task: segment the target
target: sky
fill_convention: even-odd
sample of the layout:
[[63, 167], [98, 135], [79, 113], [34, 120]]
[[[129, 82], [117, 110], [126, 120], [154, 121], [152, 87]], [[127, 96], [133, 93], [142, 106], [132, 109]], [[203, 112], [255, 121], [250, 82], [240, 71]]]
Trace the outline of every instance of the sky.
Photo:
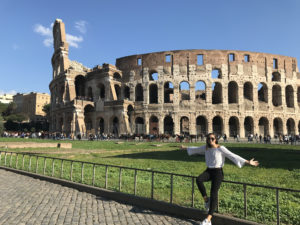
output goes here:
[[79, 62], [89, 68], [106, 63], [115, 64], [116, 58], [132, 55], [161, 51], [192, 49], [217, 49], [240, 50], [269, 53], [295, 57], [300, 61], [300, 0], [294, 0], [168, 0], [50, 0], [0, 0], [0, 24], [1, 28], [0, 55], [0, 94], [7, 93], [22, 93], [35, 92], [50, 93], [49, 87], [52, 77], [52, 70], [51, 59], [53, 52], [52, 26], [56, 18], [62, 19], [65, 25], [69, 47], [69, 58]]

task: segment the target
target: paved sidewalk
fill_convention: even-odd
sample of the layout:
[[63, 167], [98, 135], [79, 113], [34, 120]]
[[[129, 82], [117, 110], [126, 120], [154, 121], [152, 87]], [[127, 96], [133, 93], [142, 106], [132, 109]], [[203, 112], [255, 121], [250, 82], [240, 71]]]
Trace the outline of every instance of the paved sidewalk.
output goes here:
[[170, 224], [174, 225], [199, 224], [192, 220], [175, 218], [161, 213], [129, 205], [121, 204], [117, 202], [97, 196], [59, 185], [10, 172], [0, 169], [0, 225], [52, 225], [56, 224], [61, 225], [77, 224], [88, 225], [123, 225], [127, 224], [134, 225], [166, 225]]

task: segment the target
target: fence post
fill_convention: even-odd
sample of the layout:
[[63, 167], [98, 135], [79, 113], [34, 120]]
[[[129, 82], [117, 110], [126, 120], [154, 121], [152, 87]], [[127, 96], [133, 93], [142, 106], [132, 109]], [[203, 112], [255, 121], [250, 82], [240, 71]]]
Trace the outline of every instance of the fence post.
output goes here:
[[70, 180], [72, 181], [73, 180], [72, 177], [73, 165], [73, 161], [71, 161], [70, 174]]
[[247, 188], [246, 184], [243, 184], [244, 196], [244, 216], [246, 219], [247, 215]]
[[46, 158], [44, 158], [43, 172], [43, 175], [45, 175], [46, 165]]
[[35, 173], [38, 173], [38, 159], [39, 157], [37, 155], [36, 164], [36, 168]]
[[194, 207], [194, 177], [192, 177], [192, 207]]
[[60, 178], [64, 177], [63, 176], [63, 168], [64, 160], [62, 158], [61, 165], [61, 169]]
[[[18, 158], [19, 154], [17, 152], [16, 154], [16, 163], [15, 168], [17, 169], [18, 162]], [[0, 157], [0, 162], [1, 160], [1, 155]]]
[[52, 159], [52, 171], [51, 175], [53, 178], [54, 174], [54, 167], [55, 159]]
[[122, 174], [122, 168], [120, 168], [119, 173], [119, 190], [121, 193], [121, 188]]
[[30, 154], [29, 159], [28, 173], [29, 172], [31, 171], [31, 160], [32, 156]]
[[151, 199], [153, 199], [154, 195], [154, 173], [152, 170], [152, 177], [151, 181], [152, 179], [151, 186]]
[[136, 195], [137, 187], [137, 171], [135, 168], [134, 182], [134, 195]]
[[93, 164], [93, 171], [92, 184], [94, 187], [95, 183], [95, 164]]
[[8, 152], [5, 152], [5, 156], [4, 165], [6, 166], [7, 153]]
[[1, 164], [1, 160], [2, 152], [0, 150], [0, 166]]
[[11, 151], [10, 158], [10, 162], [9, 167], [13, 166], [12, 165], [12, 155], [13, 153]]
[[81, 183], [83, 183], [84, 177], [84, 164], [82, 161], [81, 166]]
[[25, 155], [23, 153], [22, 158], [22, 171], [24, 168], [24, 159]]
[[279, 190], [280, 189], [276, 188], [276, 198], [277, 212], [277, 225], [280, 225], [280, 214], [279, 199]]
[[170, 189], [171, 187], [170, 194], [170, 202], [172, 205], [173, 201], [173, 174], [171, 174], [170, 185], [171, 186]]
[[105, 169], [105, 189], [107, 189], [107, 185], [108, 171], [108, 167], [106, 164]]

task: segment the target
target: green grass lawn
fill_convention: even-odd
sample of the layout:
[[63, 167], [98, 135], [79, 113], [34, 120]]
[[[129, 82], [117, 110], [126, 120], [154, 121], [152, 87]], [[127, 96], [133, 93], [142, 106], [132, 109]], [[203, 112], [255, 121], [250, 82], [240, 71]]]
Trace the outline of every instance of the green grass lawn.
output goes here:
[[[73, 149], [58, 149], [54, 148], [44, 149], [13, 149], [8, 151], [25, 152], [30, 152], [40, 155], [97, 163], [121, 166], [196, 176], [206, 169], [204, 156], [188, 156], [186, 152], [179, 150], [180, 143], [131, 142], [97, 141], [92, 142], [86, 141], [72, 141]], [[247, 159], [254, 158], [260, 162], [260, 166], [255, 168], [247, 166], [240, 169], [226, 159], [224, 170], [225, 180], [243, 182], [300, 190], [300, 146], [282, 145], [247, 144], [226, 144], [229, 150]], [[275, 191], [259, 188], [247, 187], [248, 202], [248, 219], [267, 224], [276, 224], [276, 210]], [[220, 192], [220, 213], [228, 214], [243, 218], [243, 187], [226, 183], [223, 183]], [[281, 224], [300, 224], [300, 194], [281, 192], [280, 197]], [[174, 188], [173, 202], [182, 205], [191, 206], [191, 179], [174, 176]], [[154, 199], [169, 201], [170, 197], [170, 176], [161, 174], [154, 178]], [[137, 194], [141, 196], [150, 197], [151, 193], [151, 172], [138, 172]], [[122, 174], [121, 189], [127, 193], [133, 193], [134, 189], [133, 185], [134, 171], [124, 170]], [[119, 191], [119, 168], [108, 168], [108, 175], [107, 188]], [[54, 176], [61, 176], [66, 179], [70, 179], [70, 163], [65, 161], [62, 176], [60, 162], [54, 162]], [[95, 170], [95, 186], [105, 187], [105, 167], [98, 166]], [[92, 184], [93, 165], [85, 165], [84, 170], [84, 183]], [[81, 163], [73, 163], [73, 180], [81, 182]], [[203, 209], [201, 197], [195, 184], [195, 207]], [[46, 175], [52, 175], [51, 161], [47, 159]], [[21, 139], [6, 139], [0, 138], [0, 141], [24, 141]], [[42, 158], [38, 163], [38, 172], [42, 173]], [[35, 171], [36, 160], [33, 160], [31, 171]], [[29, 158], [25, 159], [25, 168]], [[50, 140], [39, 140], [44, 143]], [[14, 157], [11, 164], [15, 165]], [[21, 166], [19, 161], [18, 168]]]

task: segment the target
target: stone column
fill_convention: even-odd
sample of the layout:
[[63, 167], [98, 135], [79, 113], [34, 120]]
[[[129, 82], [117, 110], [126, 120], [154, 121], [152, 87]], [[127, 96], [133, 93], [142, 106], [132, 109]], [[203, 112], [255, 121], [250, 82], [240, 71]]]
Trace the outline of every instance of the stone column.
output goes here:
[[244, 138], [245, 136], [244, 119], [246, 119], [244, 117], [240, 117], [239, 120], [239, 134], [241, 138]]
[[194, 113], [192, 113], [191, 115], [190, 113], [189, 126], [189, 131], [191, 135], [195, 135], [197, 134], [196, 129], [196, 118]]

